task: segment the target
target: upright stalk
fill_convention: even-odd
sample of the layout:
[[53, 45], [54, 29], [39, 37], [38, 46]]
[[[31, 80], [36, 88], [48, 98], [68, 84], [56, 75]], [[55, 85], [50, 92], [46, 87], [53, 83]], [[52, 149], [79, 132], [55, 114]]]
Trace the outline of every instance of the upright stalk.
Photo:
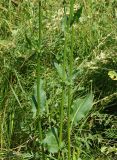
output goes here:
[[70, 0], [70, 15], [69, 20], [68, 24], [69, 22], [68, 26], [71, 32], [70, 35], [71, 33], [71, 49], [69, 55], [69, 81], [70, 83], [68, 87], [68, 106], [67, 115], [68, 119], [67, 124], [68, 122], [67, 126], [68, 130], [68, 160], [72, 159], [71, 158], [71, 150], [70, 143], [71, 145], [70, 134], [70, 111], [72, 99], [72, 81], [73, 67], [73, 26], [71, 26], [71, 30], [70, 27], [70, 22], [72, 21], [73, 15], [73, 10], [74, 0]]
[[[60, 116], [60, 126], [59, 141], [59, 148], [61, 146], [62, 140], [63, 125], [63, 118], [64, 114], [63, 116], [64, 111], [64, 107], [65, 101], [64, 102], [65, 98], [65, 85], [66, 71], [65, 72], [66, 68], [66, 60], [67, 46], [67, 42], [66, 27], [66, 18], [64, 18], [64, 24], [65, 28], [64, 37], [65, 37], [64, 46], [63, 61], [63, 78], [62, 82], [63, 80], [62, 85], [62, 97], [61, 101]], [[64, 16], [66, 16], [65, 2], [64, 5]], [[58, 159], [60, 159], [60, 153], [59, 151]]]
[[[41, 119], [40, 106], [41, 108], [41, 103], [40, 99], [41, 101], [40, 94], [40, 70], [41, 72], [40, 66], [40, 62], [41, 48], [41, 33], [42, 27], [41, 29], [42, 24], [41, 19], [41, 0], [39, 0], [39, 5], [38, 3], [39, 7], [39, 24], [38, 39], [39, 44], [38, 49], [39, 47], [37, 62], [37, 105], [38, 103], [37, 111], [38, 123], [39, 135], [41, 143], [42, 143], [43, 137], [42, 130]], [[43, 144], [41, 144], [42, 154], [42, 160], [45, 160], [45, 157]]]

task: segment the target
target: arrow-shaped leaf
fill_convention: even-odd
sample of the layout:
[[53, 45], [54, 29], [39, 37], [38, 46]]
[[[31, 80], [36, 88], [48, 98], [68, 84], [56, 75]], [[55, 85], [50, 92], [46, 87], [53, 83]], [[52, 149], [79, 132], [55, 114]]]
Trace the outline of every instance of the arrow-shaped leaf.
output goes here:
[[[58, 137], [57, 129], [56, 128], [52, 129], [54, 128], [52, 128], [47, 132], [46, 137], [43, 141], [43, 145], [44, 143], [46, 147], [47, 146], [48, 151], [51, 153], [57, 153], [59, 150], [58, 138], [57, 135]], [[54, 129], [54, 133], [53, 132]]]
[[[41, 78], [40, 85], [40, 92], [39, 90], [40, 96], [40, 105], [41, 111], [40, 109], [41, 113], [41, 114], [45, 111], [46, 103], [46, 93], [43, 88], [43, 81]], [[37, 109], [37, 104], [38, 106], [37, 101], [37, 86], [35, 83], [34, 89], [34, 93], [32, 97], [32, 103], [33, 101], [32, 106], [33, 117], [37, 116], [36, 115]]]
[[78, 98], [78, 99], [74, 101], [72, 108], [71, 119], [71, 129], [73, 125], [73, 124], [77, 124], [81, 119], [85, 118], [91, 109], [93, 105], [93, 94], [92, 93], [88, 94], [85, 98]]

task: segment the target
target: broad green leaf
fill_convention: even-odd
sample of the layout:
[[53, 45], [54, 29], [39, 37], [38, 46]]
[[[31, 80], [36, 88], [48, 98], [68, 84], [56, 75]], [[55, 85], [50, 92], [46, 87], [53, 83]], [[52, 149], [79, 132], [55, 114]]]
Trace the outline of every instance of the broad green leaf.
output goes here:
[[72, 110], [71, 115], [71, 129], [74, 123], [76, 125], [81, 119], [85, 118], [91, 109], [93, 105], [93, 94], [92, 93], [88, 94], [85, 98], [79, 98], [73, 102]]
[[[43, 88], [43, 81], [41, 78], [40, 83], [40, 92], [39, 90], [40, 96], [40, 108], [41, 114], [45, 111], [46, 105], [46, 93]], [[33, 118], [35, 118], [37, 110], [37, 104], [38, 106], [37, 101], [37, 86], [35, 83], [34, 88], [34, 93], [32, 97], [32, 103], [33, 101], [32, 106]]]
[[[55, 128], [51, 129], [47, 132], [46, 137], [43, 141], [43, 142], [45, 145], [46, 146], [47, 146], [48, 151], [51, 153], [57, 153], [59, 150], [58, 137], [57, 129]], [[54, 133], [53, 131], [54, 130]]]

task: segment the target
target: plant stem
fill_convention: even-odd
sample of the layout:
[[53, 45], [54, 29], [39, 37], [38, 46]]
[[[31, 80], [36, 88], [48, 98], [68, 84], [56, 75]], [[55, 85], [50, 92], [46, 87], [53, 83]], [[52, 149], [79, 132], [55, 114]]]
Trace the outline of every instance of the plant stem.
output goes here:
[[[41, 28], [42, 30], [41, 25], [42, 27], [41, 18], [41, 0], [39, 0], [39, 30], [38, 34], [39, 32], [38, 36], [39, 46], [38, 45], [39, 48], [37, 62], [37, 101], [38, 107], [37, 111], [38, 123], [39, 134], [41, 143], [42, 143], [43, 137], [42, 131], [41, 118], [40, 110], [41, 104], [41, 103], [40, 99], [41, 101], [40, 96], [40, 72], [41, 70], [40, 65], [40, 61], [41, 47]], [[42, 160], [46, 159], [45, 158], [44, 149], [43, 144], [41, 144], [42, 152]]]
[[[71, 26], [72, 27], [71, 30], [71, 50], [69, 56], [69, 79], [70, 85], [68, 87], [68, 108], [67, 115], [68, 119], [67, 123], [68, 121], [67, 127], [68, 125], [67, 129], [68, 127], [68, 160], [72, 159], [71, 158], [71, 149], [70, 144], [71, 146], [70, 133], [70, 111], [72, 99], [72, 80], [73, 66], [73, 26]], [[70, 22], [71, 22], [73, 15], [73, 10], [74, 0], [70, 0], [70, 11], [69, 26], [68, 26], [70, 29]]]
[[[62, 97], [61, 101], [60, 116], [60, 126], [59, 141], [59, 148], [61, 145], [62, 139], [63, 125], [63, 120], [64, 112], [64, 108], [65, 100], [64, 102], [65, 96], [65, 85], [66, 71], [65, 72], [66, 68], [66, 60], [67, 46], [67, 39], [66, 30], [65, 28], [65, 32], [64, 37], [65, 37], [64, 46], [63, 61], [63, 75], [62, 90]], [[65, 8], [65, 4], [64, 6], [64, 14], [66, 17], [66, 14], [65, 11], [66, 13]], [[66, 20], [66, 19], [64, 19], [64, 23], [66, 29]], [[60, 153], [59, 151], [58, 158], [59, 160], [60, 158]]]

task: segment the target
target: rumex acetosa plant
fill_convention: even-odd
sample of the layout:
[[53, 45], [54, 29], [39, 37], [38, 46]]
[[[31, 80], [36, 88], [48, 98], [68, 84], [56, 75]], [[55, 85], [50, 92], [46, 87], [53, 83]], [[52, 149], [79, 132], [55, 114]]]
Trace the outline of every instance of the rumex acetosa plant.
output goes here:
[[[39, 38], [38, 36], [39, 42], [38, 52], [37, 67], [37, 80], [36, 84], [35, 93], [33, 96], [34, 107], [33, 108], [34, 117], [38, 122], [38, 127], [40, 143], [41, 147], [42, 159], [44, 160], [45, 158], [45, 151], [43, 150], [48, 150], [48, 152], [53, 153], [58, 153], [58, 159], [61, 159], [62, 147], [63, 149], [66, 144], [67, 146], [67, 159], [70, 160], [71, 158], [71, 136], [73, 125], [77, 125], [83, 118], [85, 118], [91, 109], [93, 105], [93, 96], [92, 91], [82, 98], [78, 97], [77, 99], [73, 99], [74, 89], [73, 91], [74, 83], [74, 76], [73, 72], [74, 68], [73, 69], [74, 62], [73, 58], [74, 40], [74, 23], [78, 21], [81, 16], [82, 11], [82, 7], [78, 8], [78, 9], [74, 14], [74, 0], [70, 0], [70, 13], [68, 18], [67, 19], [66, 10], [66, 5], [65, 0], [63, 4], [64, 12], [64, 19], [63, 23], [64, 27], [64, 47], [63, 58], [63, 62], [62, 64], [54, 63], [59, 77], [62, 90], [61, 94], [60, 111], [60, 119], [59, 117], [60, 123], [59, 121], [60, 126], [57, 128], [53, 127], [55, 126], [48, 125], [51, 126], [46, 132], [43, 136], [44, 130], [42, 130], [42, 121], [43, 111], [45, 111], [44, 107], [46, 106], [46, 94], [44, 90], [43, 89], [43, 82], [40, 75], [41, 71], [40, 61], [41, 49], [41, 44], [42, 38], [41, 34], [42, 30], [42, 22], [41, 24], [42, 12], [41, 7], [42, 3], [41, 0], [39, 0]], [[65, 134], [63, 129], [64, 117], [65, 106], [67, 106], [67, 131], [66, 129], [67, 135], [67, 140], [66, 138], [63, 142], [63, 135]], [[68, 44], [68, 39], [70, 35], [70, 42], [71, 40], [70, 48], [70, 50]], [[67, 96], [67, 104], [65, 100]], [[69, 49], [69, 53], [68, 50]]]

